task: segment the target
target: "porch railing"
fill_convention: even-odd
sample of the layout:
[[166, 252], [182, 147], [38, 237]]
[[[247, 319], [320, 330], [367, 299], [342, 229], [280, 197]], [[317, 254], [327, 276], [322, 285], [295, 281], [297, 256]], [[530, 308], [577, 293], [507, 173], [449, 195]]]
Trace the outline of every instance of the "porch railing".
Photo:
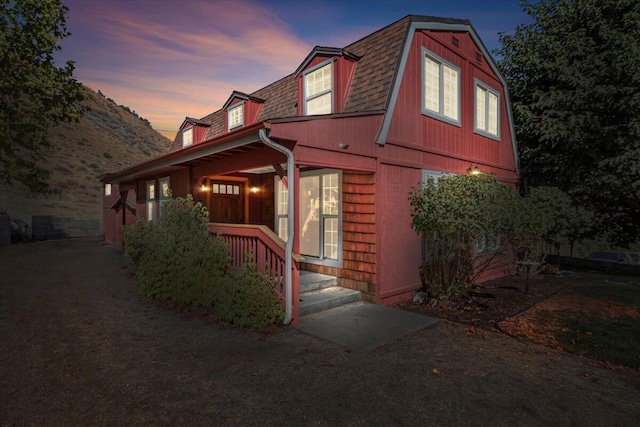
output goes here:
[[[246, 261], [255, 263], [259, 272], [268, 276], [276, 283], [276, 292], [284, 303], [286, 296], [285, 251], [286, 243], [269, 228], [263, 225], [210, 223], [208, 228], [213, 236], [219, 235], [228, 244], [232, 268], [239, 268]], [[292, 313], [293, 323], [297, 324], [299, 320], [299, 280], [300, 262], [305, 260], [301, 255], [292, 254], [292, 282], [291, 286], [292, 294]]]

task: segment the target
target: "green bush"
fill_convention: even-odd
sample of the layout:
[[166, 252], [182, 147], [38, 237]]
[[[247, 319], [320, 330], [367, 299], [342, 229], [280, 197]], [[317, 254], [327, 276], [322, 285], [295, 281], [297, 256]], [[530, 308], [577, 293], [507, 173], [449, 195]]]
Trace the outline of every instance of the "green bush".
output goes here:
[[282, 322], [284, 318], [284, 311], [281, 300], [275, 295], [275, 282], [267, 276], [258, 273], [256, 264], [245, 262], [242, 267], [225, 280], [219, 283], [219, 288], [216, 294], [215, 311], [220, 320], [243, 328], [256, 329], [263, 329], [269, 325]]
[[422, 238], [425, 251], [420, 272], [425, 289], [434, 297], [440, 299], [452, 299], [466, 295], [472, 284], [486, 269], [500, 252], [500, 237], [506, 233], [516, 196], [512, 190], [501, 184], [491, 175], [482, 174], [477, 176], [452, 175], [443, 177], [438, 180], [428, 179], [424, 186], [413, 189], [409, 196], [413, 228]]
[[194, 204], [192, 195], [182, 198], [169, 199], [163, 206], [160, 220], [155, 224], [140, 219], [133, 225], [123, 227], [123, 240], [125, 247], [125, 256], [135, 265], [139, 291], [142, 298], [161, 301], [169, 300], [182, 305], [212, 309], [221, 321], [245, 328], [261, 329], [272, 323], [281, 322], [284, 316], [281, 301], [274, 294], [275, 282], [258, 273], [255, 265], [246, 262], [238, 271], [228, 274], [229, 257], [227, 244], [218, 236], [212, 239], [209, 232], [207, 209], [199, 202]]

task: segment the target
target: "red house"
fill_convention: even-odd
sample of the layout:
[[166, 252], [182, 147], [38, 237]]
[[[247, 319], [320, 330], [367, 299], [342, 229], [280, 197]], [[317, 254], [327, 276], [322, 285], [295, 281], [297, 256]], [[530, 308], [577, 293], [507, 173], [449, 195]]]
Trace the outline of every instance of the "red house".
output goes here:
[[508, 185], [516, 185], [518, 164], [510, 102], [505, 80], [469, 21], [423, 16], [408, 16], [345, 47], [315, 47], [293, 73], [251, 94], [234, 91], [218, 110], [200, 119], [186, 118], [179, 129], [170, 153], [105, 177], [104, 230], [106, 242], [121, 243], [120, 225], [134, 222], [134, 215], [156, 221], [169, 188], [174, 196], [192, 194], [209, 208], [212, 233], [221, 233], [229, 243], [236, 264], [246, 249], [252, 249], [260, 269], [280, 279], [288, 320], [298, 321], [306, 302], [315, 298], [311, 292], [300, 298], [301, 278], [308, 271], [331, 275], [341, 288], [359, 291], [364, 300], [386, 305], [410, 298], [421, 285], [418, 271], [421, 260], [421, 241], [411, 227], [408, 192], [428, 176], [449, 173], [465, 174], [471, 166], [489, 172]]

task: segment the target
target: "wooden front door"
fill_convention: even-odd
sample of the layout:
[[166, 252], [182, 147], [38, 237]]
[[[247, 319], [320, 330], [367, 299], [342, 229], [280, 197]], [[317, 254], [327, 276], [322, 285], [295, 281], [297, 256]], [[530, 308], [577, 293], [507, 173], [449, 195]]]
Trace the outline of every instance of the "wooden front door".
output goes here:
[[244, 223], [244, 207], [243, 203], [244, 193], [244, 182], [232, 181], [211, 180], [211, 187], [210, 221], [224, 223]]

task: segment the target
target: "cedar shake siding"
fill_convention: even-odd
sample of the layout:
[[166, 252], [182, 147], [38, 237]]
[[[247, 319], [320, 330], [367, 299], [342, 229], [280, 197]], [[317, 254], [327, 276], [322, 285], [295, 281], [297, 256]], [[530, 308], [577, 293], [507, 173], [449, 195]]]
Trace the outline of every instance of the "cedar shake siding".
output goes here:
[[338, 277], [338, 282], [340, 286], [358, 290], [362, 292], [364, 301], [376, 302], [376, 261], [377, 251], [375, 209], [375, 175], [371, 173], [365, 173], [354, 171], [342, 171], [343, 234], [342, 250], [343, 268], [337, 268], [304, 263], [304, 269]]

